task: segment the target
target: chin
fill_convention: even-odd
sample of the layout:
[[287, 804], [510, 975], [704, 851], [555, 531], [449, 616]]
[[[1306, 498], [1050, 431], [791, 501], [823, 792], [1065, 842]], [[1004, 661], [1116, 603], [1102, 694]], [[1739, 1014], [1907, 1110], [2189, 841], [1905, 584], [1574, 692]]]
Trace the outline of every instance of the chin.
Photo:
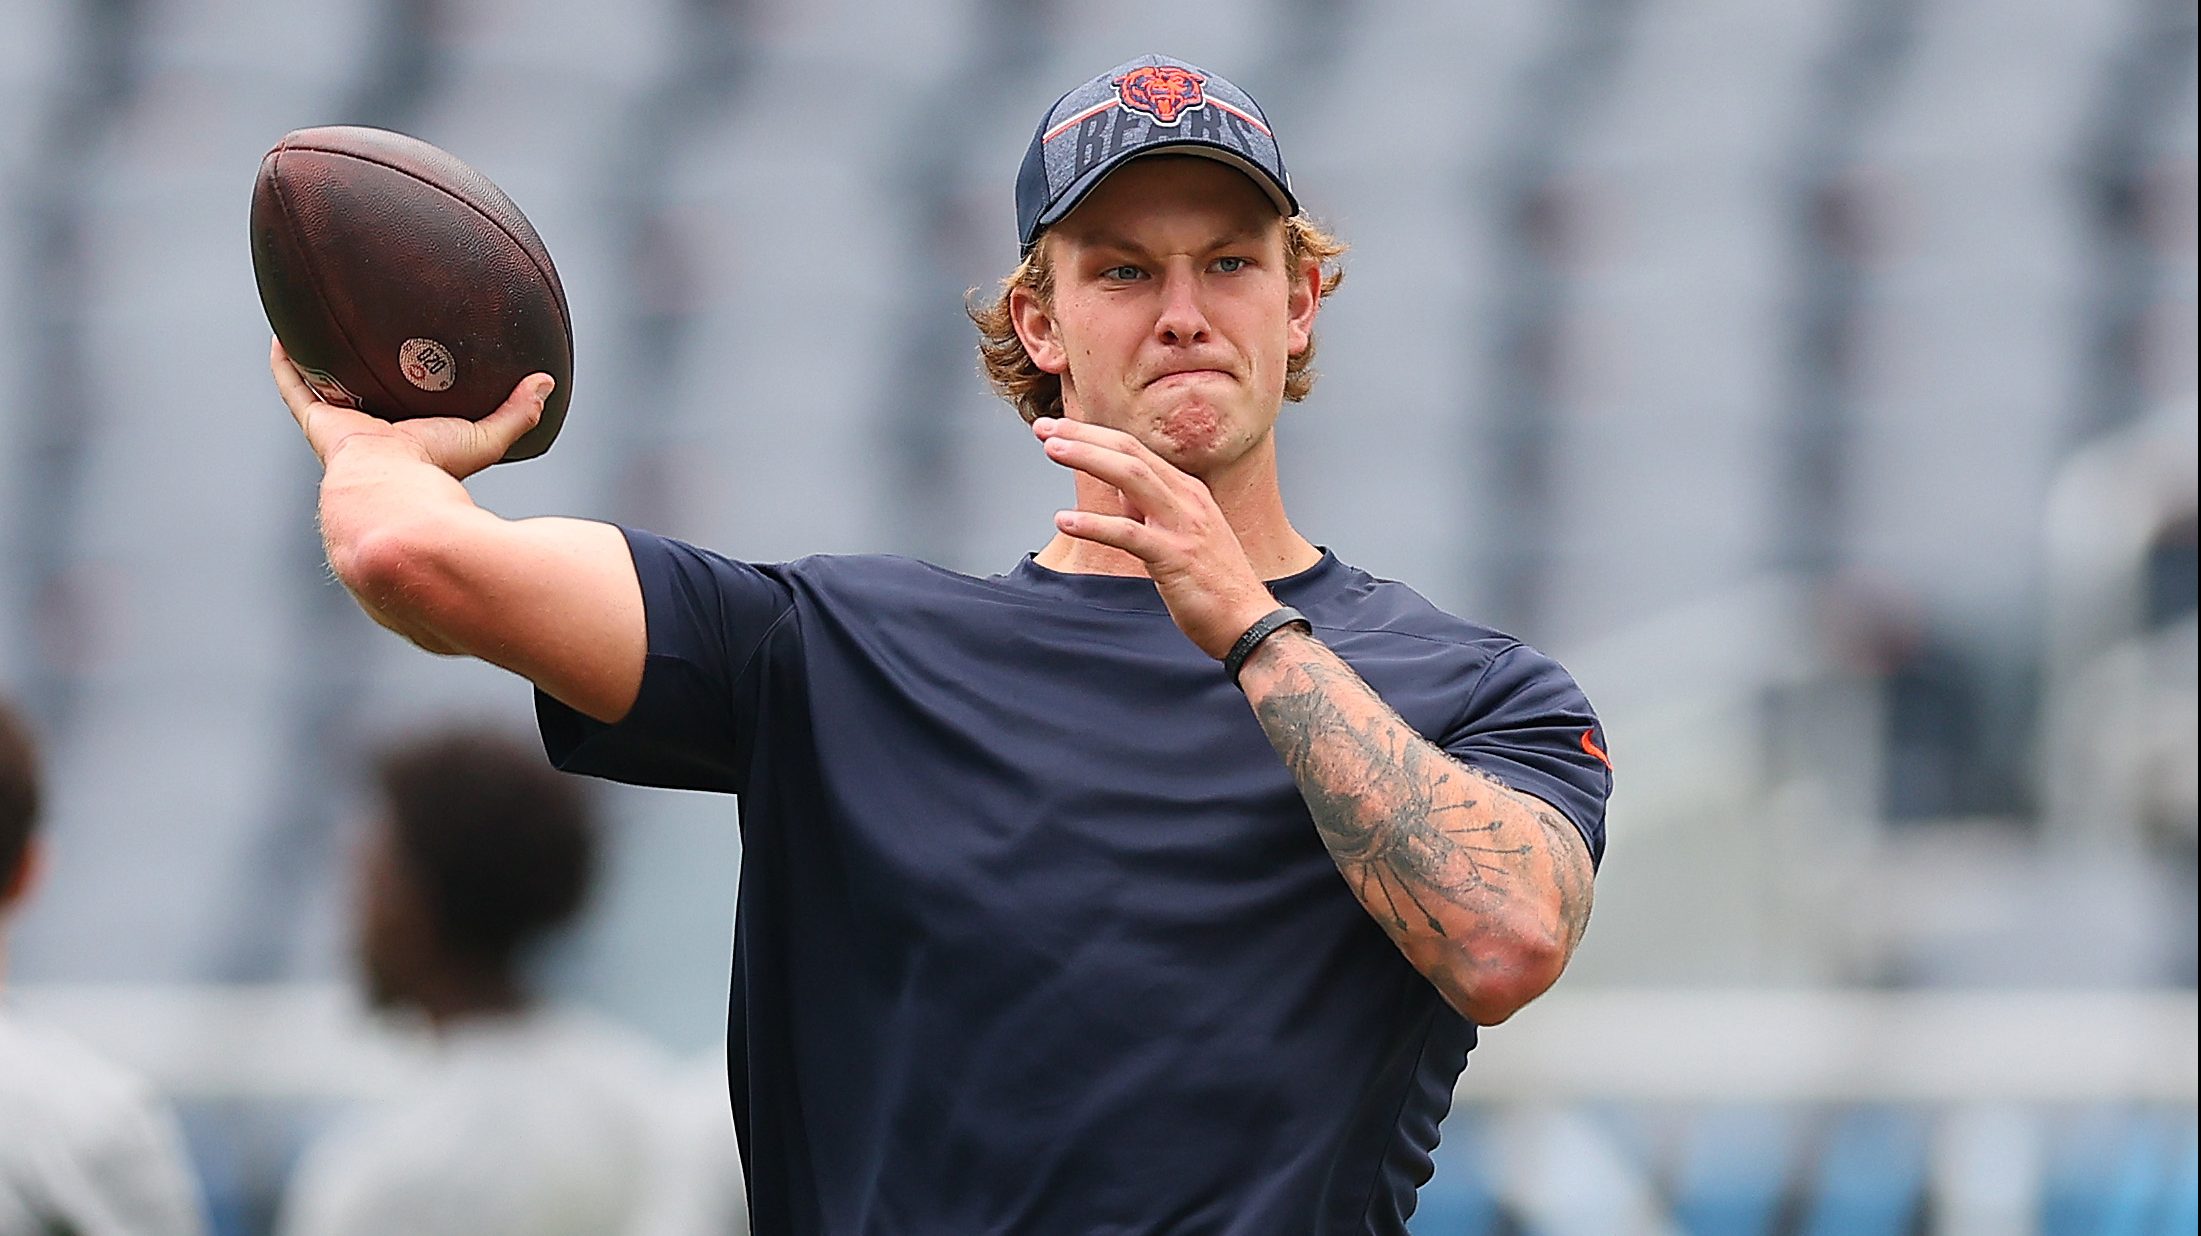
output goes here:
[[1149, 422], [1152, 427], [1145, 437], [1150, 448], [1179, 469], [1194, 475], [1203, 475], [1233, 463], [1245, 455], [1259, 436], [1249, 430], [1255, 419], [1244, 414], [1234, 415], [1206, 399], [1190, 399], [1164, 410]]
[[1163, 412], [1155, 424], [1154, 435], [1158, 440], [1157, 451], [1168, 455], [1204, 455], [1214, 453], [1228, 437], [1226, 418], [1208, 401], [1195, 399], [1186, 401]]

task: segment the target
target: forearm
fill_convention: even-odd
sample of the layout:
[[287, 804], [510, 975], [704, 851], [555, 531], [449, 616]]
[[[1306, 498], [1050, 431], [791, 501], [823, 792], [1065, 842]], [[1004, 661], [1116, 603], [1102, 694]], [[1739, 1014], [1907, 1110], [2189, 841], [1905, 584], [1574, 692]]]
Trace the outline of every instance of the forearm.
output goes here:
[[494, 518], [475, 505], [464, 486], [404, 440], [360, 435], [347, 439], [330, 453], [320, 491], [320, 524], [330, 569], [372, 619], [426, 650], [447, 655], [464, 651], [436, 629], [421, 578], [432, 566], [426, 559], [442, 527], [473, 518]]
[[1305, 632], [1287, 629], [1264, 644], [1245, 667], [1240, 680], [1264, 730], [1296, 780], [1318, 830], [1350, 888], [1408, 958], [1462, 1014], [1484, 1025], [1500, 1021], [1555, 982], [1585, 927], [1592, 893], [1588, 851], [1572, 826], [1539, 799], [1512, 791], [1451, 758], [1407, 724], [1337, 655]]

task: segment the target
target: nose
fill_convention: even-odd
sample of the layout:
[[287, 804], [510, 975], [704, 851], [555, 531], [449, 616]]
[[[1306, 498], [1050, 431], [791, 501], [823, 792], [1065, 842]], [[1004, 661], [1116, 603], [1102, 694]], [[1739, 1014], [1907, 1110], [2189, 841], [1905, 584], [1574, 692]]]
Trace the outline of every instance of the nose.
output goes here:
[[1162, 300], [1155, 327], [1158, 338], [1167, 345], [1176, 346], [1204, 343], [1208, 340], [1210, 328], [1200, 304], [1199, 281], [1193, 271], [1173, 269], [1165, 277], [1162, 289]]

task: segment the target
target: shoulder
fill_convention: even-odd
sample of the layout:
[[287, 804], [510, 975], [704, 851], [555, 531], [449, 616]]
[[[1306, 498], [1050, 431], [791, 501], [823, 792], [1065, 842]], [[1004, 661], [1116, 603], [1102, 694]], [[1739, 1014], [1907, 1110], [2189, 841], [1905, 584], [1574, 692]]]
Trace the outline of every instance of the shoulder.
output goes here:
[[88, 1205], [110, 1213], [132, 1230], [194, 1233], [204, 1230], [181, 1136], [171, 1113], [146, 1079], [104, 1058], [57, 1030], [31, 1025], [0, 1012], [0, 1160], [21, 1169], [0, 1182], [0, 1203], [13, 1188], [19, 1201], [35, 1201], [72, 1216]]
[[340, 1156], [435, 1174], [468, 1160], [462, 1150], [484, 1138], [508, 1140], [594, 1129], [608, 1136], [621, 1130], [597, 1126], [645, 1111], [663, 1098], [673, 1068], [660, 1049], [637, 1033], [595, 1014], [552, 1008], [508, 1022], [459, 1029], [435, 1049], [434, 1061], [408, 1085], [355, 1113], [330, 1144]]
[[1463, 704], [1470, 713], [1520, 695], [1581, 697], [1581, 689], [1571, 673], [1555, 659], [1506, 631], [1448, 612], [1405, 583], [1376, 576], [1356, 567], [1345, 567], [1342, 584], [1305, 609], [1322, 638], [1373, 682], [1381, 675], [1387, 685], [1403, 675]]
[[813, 556], [759, 568], [780, 577], [809, 608], [830, 611], [862, 626], [947, 632], [940, 622], [951, 618], [960, 630], [966, 623], [980, 631], [1021, 620], [1026, 611], [1074, 608], [1061, 599], [1020, 586], [1003, 576], [978, 577], [912, 557], [883, 554]]
[[933, 589], [964, 589], [981, 586], [982, 581], [913, 557], [889, 554], [819, 554], [767, 565], [762, 568], [796, 579], [843, 587], [885, 586], [918, 587]]
[[518, 1064], [519, 1081], [531, 1091], [546, 1080], [567, 1086], [576, 1103], [596, 1103], [611, 1109], [646, 1109], [655, 1105], [675, 1085], [676, 1063], [658, 1044], [624, 1024], [588, 1010], [576, 1007], [547, 1010], [538, 1015], [525, 1047], [491, 1044], [491, 1054], [501, 1061]]
[[1338, 586], [1309, 606], [1302, 606], [1315, 626], [1345, 633], [1391, 637], [1399, 640], [1451, 646], [1489, 659], [1524, 645], [1516, 636], [1444, 610], [1409, 584], [1372, 574], [1360, 568], [1340, 563]]
[[19, 1127], [39, 1127], [76, 1145], [140, 1128], [163, 1110], [148, 1080], [96, 1054], [64, 1033], [0, 1014], [0, 1114]]
[[956, 590], [982, 587], [984, 582], [912, 557], [886, 554], [820, 554], [779, 561], [741, 559], [676, 537], [630, 527], [621, 528], [639, 567], [647, 573], [653, 569], [695, 573], [751, 575], [786, 587], [841, 591], [901, 589]]
[[517, 1022], [462, 1030], [437, 1048], [434, 1064], [402, 1090], [352, 1112], [307, 1150], [293, 1192], [291, 1233], [476, 1231], [524, 1214], [543, 1197], [561, 1196], [600, 1228], [631, 1207], [658, 1143], [663, 1108], [671, 1094], [671, 1066], [647, 1039], [596, 1017], [559, 1011], [529, 1016]]
[[976, 604], [995, 602], [1027, 606], [1044, 605], [1046, 601], [998, 576], [977, 577], [910, 556], [891, 554], [820, 554], [779, 561], [738, 559], [675, 537], [629, 527], [621, 528], [647, 584], [655, 576], [671, 574], [697, 579], [712, 578], [724, 584], [753, 580], [825, 605], [836, 601], [889, 599], [906, 603], [964, 602]]

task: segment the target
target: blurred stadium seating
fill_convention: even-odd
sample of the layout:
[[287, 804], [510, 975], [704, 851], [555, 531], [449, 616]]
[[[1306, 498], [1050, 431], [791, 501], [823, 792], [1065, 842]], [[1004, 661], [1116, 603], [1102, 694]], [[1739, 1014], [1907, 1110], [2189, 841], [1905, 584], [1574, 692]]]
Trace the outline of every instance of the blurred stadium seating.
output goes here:
[[[494, 472], [476, 486], [505, 514], [572, 513], [639, 523], [748, 557], [907, 552], [980, 574], [1035, 546], [1061, 486], [972, 366], [966, 289], [989, 287], [1013, 262], [1010, 185], [1039, 110], [1098, 66], [1162, 49], [1231, 74], [1276, 120], [1303, 200], [1355, 243], [1321, 332], [1325, 379], [1285, 419], [1286, 484], [1297, 522], [1343, 555], [1559, 656], [1588, 686], [1621, 769], [1597, 921], [1562, 991], [1493, 1034], [1466, 1081], [1417, 1232], [2193, 1231], [2192, 1070], [2057, 1089], [2124, 1030], [2074, 1022], [2032, 1063], [2050, 1082], [1923, 1094], [1853, 1075], [1791, 1092], [1503, 1091], [1508, 1055], [1531, 1050], [1541, 1028], [1591, 1027], [1607, 992], [1669, 1002], [1645, 1006], [1574, 1041], [1655, 1072], [1675, 1037], [1647, 1027], [1645, 1009], [1728, 1008], [1737, 1043], [1794, 1030], [1794, 1008], [1715, 1002], [1742, 991], [1796, 993], [1830, 1018], [1953, 992], [2035, 993], [2043, 1009], [2129, 1016], [2190, 1058], [2195, 977], [2196, 14], [2190, 0], [1561, 0], [1550, 5], [1224, 0], [0, 0], [0, 685], [22, 696], [53, 737], [59, 867], [13, 947], [14, 974], [32, 998], [129, 1047], [111, 1020], [181, 1027], [135, 1053], [165, 1078], [224, 1076], [188, 1095], [224, 1232], [256, 1232], [305, 1123], [300, 1107], [346, 1048], [296, 1070], [222, 1072], [208, 1061], [250, 1055], [193, 1014], [235, 985], [291, 1009], [344, 974], [339, 853], [361, 738], [453, 714], [527, 723], [521, 686], [412, 652], [357, 614], [321, 569], [312, 527], [314, 470], [266, 382], [244, 207], [258, 156], [289, 128], [347, 120], [399, 127], [445, 145], [496, 178], [525, 208], [558, 258], [580, 336], [573, 420], [542, 461]], [[724, 806], [675, 794], [621, 794], [622, 853], [591, 934], [556, 966], [567, 988], [700, 1050], [721, 1011], [736, 840]], [[1925, 1004], [1951, 1038], [2030, 1006]]]

